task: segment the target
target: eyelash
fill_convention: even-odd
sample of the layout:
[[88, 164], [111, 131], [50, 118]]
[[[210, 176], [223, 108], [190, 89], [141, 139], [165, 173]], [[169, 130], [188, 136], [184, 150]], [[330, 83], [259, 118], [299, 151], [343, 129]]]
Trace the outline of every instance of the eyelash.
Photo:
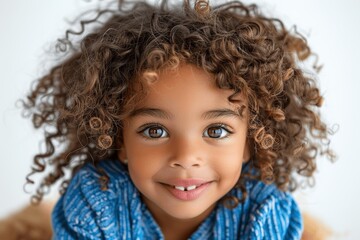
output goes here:
[[166, 132], [168, 136], [168, 130], [162, 125], [158, 123], [148, 123], [143, 125], [139, 128], [141, 129], [136, 132], [139, 134], [147, 140], [155, 140], [160, 138], [162, 137], [156, 138], [149, 137], [145, 135], [144, 134], [145, 131], [150, 129], [151, 128], [160, 128]]
[[[162, 125], [158, 123], [148, 123], [143, 125], [142, 125], [138, 131], [137, 132], [138, 134], [147, 140], [156, 140], [164, 137], [159, 136], [161, 137], [150, 137], [145, 135], [144, 132], [152, 128], [159, 128], [163, 130], [167, 135], [166, 137], [170, 136], [169, 135], [169, 131]], [[220, 138], [216, 138], [208, 137], [206, 137], [212, 139], [221, 140], [227, 138], [234, 133], [234, 132], [230, 130], [227, 124], [219, 122], [219, 123], [212, 124], [206, 128], [203, 134], [207, 132], [210, 128], [216, 128], [221, 129], [226, 131], [226, 136]]]

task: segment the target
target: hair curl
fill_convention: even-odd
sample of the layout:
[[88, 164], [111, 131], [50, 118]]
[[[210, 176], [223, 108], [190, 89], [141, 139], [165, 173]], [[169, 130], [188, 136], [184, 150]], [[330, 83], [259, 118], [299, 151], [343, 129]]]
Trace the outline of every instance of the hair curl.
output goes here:
[[[174, 67], [183, 62], [193, 64], [214, 75], [219, 88], [232, 89], [236, 92], [242, 92], [248, 100], [249, 127], [247, 136], [251, 144], [252, 163], [259, 173], [256, 177], [267, 183], [274, 183], [282, 190], [295, 190], [299, 182], [297, 175], [312, 177], [316, 167], [316, 159], [319, 154], [326, 154], [332, 159], [333, 155], [328, 147], [329, 139], [329, 129], [320, 118], [317, 108], [321, 106], [323, 100], [313, 76], [307, 76], [297, 63], [308, 58], [312, 53], [305, 39], [301, 36], [288, 30], [280, 20], [263, 16], [256, 5], [245, 5], [237, 0], [210, 8], [208, 1], [196, 0], [193, 8], [189, 0], [185, 0], [182, 7], [177, 5], [172, 6], [166, 1], [155, 7], [145, 2], [127, 2], [119, 0], [116, 8], [98, 9], [95, 19], [80, 22], [82, 29], [78, 32], [68, 30], [64, 39], [59, 40], [60, 48], [69, 54], [60, 63], [52, 68], [49, 73], [38, 80], [34, 88], [24, 101], [24, 109], [30, 112], [35, 128], [44, 128], [45, 134], [46, 152], [35, 155], [31, 172], [26, 178], [28, 184], [34, 184], [31, 175], [44, 173], [46, 166], [53, 166], [52, 170], [44, 176], [32, 198], [33, 202], [40, 202], [49, 187], [59, 180], [62, 180], [61, 191], [66, 189], [69, 180], [65, 178], [65, 170], [70, 169], [73, 173], [86, 162], [96, 163], [104, 159], [116, 157], [116, 148], [122, 144], [122, 121], [137, 100], [141, 98], [146, 90], [145, 84], [140, 90], [134, 83], [139, 79], [156, 80], [156, 72], [165, 67]], [[98, 19], [106, 16], [106, 21], [85, 35], [85, 28], [99, 22]], [[104, 173], [100, 180], [106, 190], [107, 177]], [[246, 177], [242, 175], [239, 184]], [[60, 147], [55, 147], [56, 143], [61, 143]], [[79, 38], [78, 43], [72, 38]]]

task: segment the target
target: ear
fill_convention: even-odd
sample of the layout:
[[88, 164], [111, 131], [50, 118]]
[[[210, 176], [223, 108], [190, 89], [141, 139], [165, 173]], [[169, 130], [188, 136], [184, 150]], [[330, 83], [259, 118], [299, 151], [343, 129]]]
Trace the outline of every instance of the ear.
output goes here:
[[117, 146], [117, 156], [119, 160], [123, 162], [126, 158], [127, 160], [126, 146], [125, 148], [124, 144], [122, 144], [118, 143]]
[[247, 139], [244, 147], [243, 159], [243, 163], [245, 163], [249, 161], [250, 159], [251, 154], [249, 142]]
[[117, 155], [118, 159], [122, 161], [122, 160], [127, 159], [126, 149], [123, 147], [122, 147], [118, 150]]

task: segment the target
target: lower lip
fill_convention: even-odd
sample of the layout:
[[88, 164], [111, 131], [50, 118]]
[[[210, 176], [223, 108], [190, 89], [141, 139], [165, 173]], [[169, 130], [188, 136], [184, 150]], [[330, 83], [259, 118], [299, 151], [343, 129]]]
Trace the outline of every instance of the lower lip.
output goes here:
[[210, 182], [203, 184], [195, 189], [194, 190], [186, 191], [182, 191], [175, 188], [171, 186], [167, 185], [166, 186], [166, 187], [172, 195], [176, 198], [180, 200], [189, 201], [194, 200], [200, 197], [203, 192], [208, 188], [211, 182]]

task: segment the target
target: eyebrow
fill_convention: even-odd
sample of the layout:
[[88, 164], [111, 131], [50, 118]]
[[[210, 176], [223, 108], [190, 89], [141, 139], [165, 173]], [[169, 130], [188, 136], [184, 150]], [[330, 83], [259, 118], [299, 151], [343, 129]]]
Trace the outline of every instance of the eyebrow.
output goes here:
[[[174, 116], [163, 110], [155, 108], [138, 108], [131, 112], [129, 116], [132, 118], [134, 117], [141, 116], [148, 116], [165, 119], [171, 120]], [[241, 115], [237, 112], [233, 110], [226, 108], [222, 108], [224, 109], [216, 109], [208, 111], [204, 113], [203, 113], [201, 117], [206, 120], [211, 119], [222, 117], [241, 117]]]
[[226, 108], [222, 108], [224, 109], [217, 109], [208, 111], [203, 114], [202, 113], [202, 118], [206, 120], [215, 118], [224, 117], [240, 117], [240, 114], [237, 112], [233, 110]]
[[165, 111], [161, 110], [162, 109], [152, 108], [140, 108], [136, 109], [130, 113], [130, 117], [145, 116], [150, 116], [158, 118], [169, 119], [173, 118], [173, 116]]

